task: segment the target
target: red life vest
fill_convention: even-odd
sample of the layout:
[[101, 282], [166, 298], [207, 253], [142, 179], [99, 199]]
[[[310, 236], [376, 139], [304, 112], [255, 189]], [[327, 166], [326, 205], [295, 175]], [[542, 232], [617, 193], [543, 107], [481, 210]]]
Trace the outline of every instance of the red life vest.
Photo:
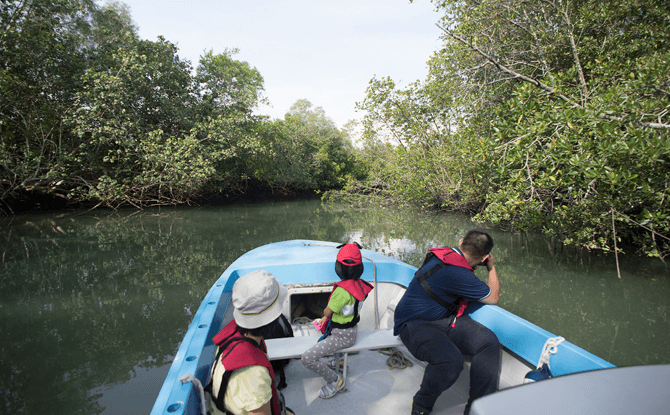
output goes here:
[[331, 296], [337, 287], [343, 288], [357, 300], [362, 301], [366, 299], [367, 295], [371, 292], [374, 287], [372, 285], [361, 279], [354, 280], [344, 280], [334, 284], [333, 290], [331, 292]]
[[361, 279], [356, 279], [354, 280], [345, 280], [335, 283], [328, 300], [329, 301], [336, 288], [339, 287], [346, 291], [355, 298], [354, 311], [354, 317], [351, 322], [344, 324], [335, 323], [333, 320], [331, 324], [333, 328], [350, 328], [355, 326], [360, 320], [360, 316], [358, 315], [359, 301], [365, 300], [374, 287], [372, 285]]
[[[474, 271], [463, 255], [455, 251], [449, 247], [441, 247], [437, 248], [432, 248], [427, 250], [447, 265], [453, 265], [458, 266]], [[429, 257], [427, 255], [427, 260]]]
[[229, 323], [213, 338], [213, 342], [218, 345], [216, 357], [211, 370], [212, 375], [216, 365], [223, 364], [225, 371], [221, 386], [217, 397], [213, 395], [212, 390], [211, 379], [206, 389], [212, 394], [212, 398], [218, 409], [224, 413], [228, 413], [225, 408], [224, 399], [228, 381], [234, 370], [249, 366], [256, 365], [265, 367], [268, 371], [272, 380], [271, 384], [272, 392], [272, 414], [279, 415], [280, 413], [278, 394], [274, 380], [274, 373], [271, 365], [266, 353], [267, 349], [263, 339], [259, 345], [252, 339], [242, 336], [239, 332], [235, 321], [234, 320]]
[[454, 303], [450, 304], [435, 294], [425, 281], [428, 277], [441, 269], [446, 265], [458, 266], [469, 270], [474, 271], [463, 255], [449, 247], [441, 247], [437, 248], [430, 248], [423, 265], [433, 256], [437, 257], [442, 263], [422, 273], [420, 271], [423, 266], [415, 274], [419, 282], [428, 295], [439, 304], [446, 308], [455, 317], [451, 327], [455, 327], [456, 319], [462, 316], [467, 306], [467, 301], [460, 297], [455, 298]]

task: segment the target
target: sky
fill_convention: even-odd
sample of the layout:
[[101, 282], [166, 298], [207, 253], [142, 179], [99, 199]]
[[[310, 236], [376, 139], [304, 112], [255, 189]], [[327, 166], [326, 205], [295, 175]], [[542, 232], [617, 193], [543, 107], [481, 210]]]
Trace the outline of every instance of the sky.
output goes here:
[[180, 58], [189, 60], [195, 68], [201, 55], [210, 50], [217, 54], [237, 47], [240, 51], [234, 58], [255, 67], [264, 79], [265, 94], [271, 105], [259, 107], [257, 112], [275, 119], [283, 117], [298, 99], [307, 99], [316, 107], [321, 107], [340, 129], [349, 120], [362, 118], [362, 113], [355, 111], [355, 103], [363, 100], [370, 79], [390, 76], [401, 88], [417, 80], [423, 80], [427, 74], [426, 62], [439, 47], [439, 30], [435, 25], [440, 17], [429, 0], [362, 0], [160, 0], [121, 0], [128, 6], [141, 38], [155, 41], [160, 35], [178, 46]]

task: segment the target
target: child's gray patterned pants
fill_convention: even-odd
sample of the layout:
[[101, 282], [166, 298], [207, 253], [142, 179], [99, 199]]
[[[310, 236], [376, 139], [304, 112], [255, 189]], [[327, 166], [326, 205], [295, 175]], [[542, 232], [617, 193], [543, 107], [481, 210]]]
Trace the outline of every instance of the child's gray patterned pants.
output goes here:
[[325, 361], [319, 360], [324, 356], [333, 354], [340, 350], [351, 346], [355, 343], [357, 335], [357, 325], [351, 328], [343, 329], [333, 328], [331, 334], [326, 338], [308, 350], [302, 355], [301, 360], [304, 366], [314, 372], [323, 377], [329, 383], [337, 381], [337, 373], [330, 369], [327, 365]]

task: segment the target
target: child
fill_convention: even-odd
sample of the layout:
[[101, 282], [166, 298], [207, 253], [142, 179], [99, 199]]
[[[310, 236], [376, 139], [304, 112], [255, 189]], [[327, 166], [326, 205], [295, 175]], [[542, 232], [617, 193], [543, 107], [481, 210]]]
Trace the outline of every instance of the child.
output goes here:
[[303, 354], [301, 359], [304, 366], [326, 379], [326, 385], [322, 387], [319, 393], [319, 397], [325, 399], [331, 398], [345, 386], [345, 380], [338, 374], [329, 368], [326, 362], [319, 360], [324, 356], [333, 354], [339, 350], [352, 346], [356, 340], [357, 330], [356, 326], [360, 319], [359, 314], [360, 303], [364, 300], [373, 288], [370, 284], [360, 278], [363, 272], [363, 266], [359, 244], [340, 244], [335, 265], [335, 271], [341, 281], [335, 284], [329, 298], [328, 304], [324, 311], [324, 317], [320, 320], [321, 325], [330, 324], [332, 332]]
[[224, 327], [212, 340], [218, 345], [216, 358], [210, 370], [211, 380], [205, 389], [209, 392], [210, 412], [214, 414], [278, 414], [293, 413], [282, 407], [282, 401], [274, 383], [274, 372], [266, 353], [264, 338], [275, 321], [281, 317], [281, 309], [287, 298], [287, 289], [272, 274], [264, 270], [257, 270], [240, 277], [232, 287], [233, 320]]

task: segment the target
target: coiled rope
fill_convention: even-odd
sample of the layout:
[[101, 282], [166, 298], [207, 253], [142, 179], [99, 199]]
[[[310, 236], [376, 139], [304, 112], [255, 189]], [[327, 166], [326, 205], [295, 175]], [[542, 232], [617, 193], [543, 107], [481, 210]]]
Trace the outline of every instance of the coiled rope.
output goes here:
[[550, 369], [550, 359], [551, 355], [557, 353], [557, 346], [565, 340], [564, 338], [559, 336], [554, 338], [548, 338], [544, 345], [543, 350], [540, 357], [538, 362], [537, 369], [539, 369], [546, 363]]
[[300, 316], [293, 319], [292, 323], [294, 324], [303, 325], [308, 325], [312, 323], [312, 319], [311, 319], [308, 317], [304, 316]]
[[389, 366], [389, 370], [396, 369], [404, 369], [408, 367], [412, 367], [413, 365], [412, 361], [405, 357], [403, 353], [396, 348], [386, 348], [382, 349], [379, 349], [379, 352], [385, 355], [389, 356], [386, 361], [387, 366]]

